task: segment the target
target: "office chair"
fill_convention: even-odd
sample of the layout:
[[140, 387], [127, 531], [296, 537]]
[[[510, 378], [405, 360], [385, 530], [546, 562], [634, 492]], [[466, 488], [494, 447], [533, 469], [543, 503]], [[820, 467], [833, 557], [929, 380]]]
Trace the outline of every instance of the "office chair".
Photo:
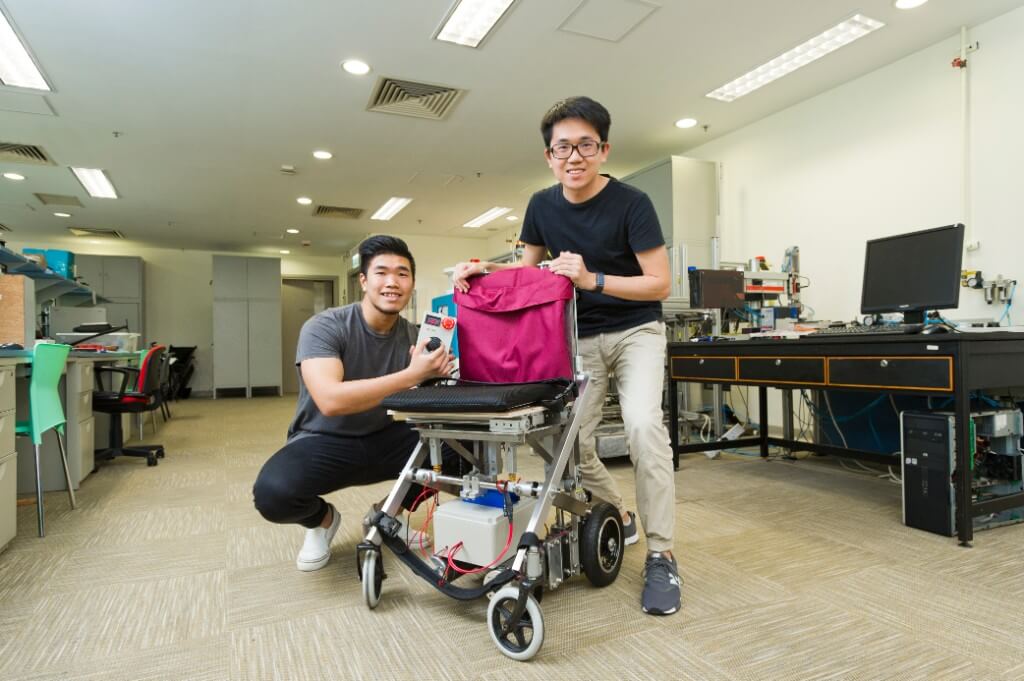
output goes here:
[[36, 493], [39, 537], [43, 537], [45, 533], [41, 464], [41, 450], [42, 438], [46, 431], [53, 429], [57, 438], [72, 509], [77, 507], [68, 464], [67, 452], [63, 437], [66, 421], [58, 388], [70, 350], [70, 345], [46, 343], [37, 343], [33, 351], [32, 370], [29, 387], [29, 421], [16, 422], [15, 435], [32, 437], [35, 453]]
[[[110, 414], [109, 448], [97, 453], [98, 458], [111, 459], [117, 456], [129, 456], [146, 457], [148, 466], [155, 466], [165, 454], [163, 445], [150, 444], [133, 447], [125, 447], [121, 415], [127, 413], [139, 414], [156, 409], [161, 388], [161, 366], [165, 350], [163, 345], [155, 345], [147, 351], [139, 367], [99, 367], [94, 370], [98, 389], [93, 393], [93, 410]], [[114, 373], [121, 376], [120, 388], [116, 391], [112, 389]], [[105, 377], [110, 379], [109, 385], [104, 382]]]

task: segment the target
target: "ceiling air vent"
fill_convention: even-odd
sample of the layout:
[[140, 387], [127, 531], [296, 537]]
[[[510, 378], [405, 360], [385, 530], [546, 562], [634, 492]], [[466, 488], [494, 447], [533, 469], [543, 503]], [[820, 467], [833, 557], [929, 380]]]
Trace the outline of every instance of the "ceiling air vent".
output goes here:
[[317, 205], [313, 211], [312, 215], [316, 217], [320, 217], [340, 219], [358, 219], [365, 211], [363, 209], [348, 207], [343, 207], [324, 205]]
[[0, 162], [31, 164], [36, 165], [55, 165], [42, 148], [34, 145], [0, 142]]
[[440, 120], [447, 116], [465, 92], [451, 87], [383, 77], [378, 80], [368, 107], [369, 111], [381, 112], [414, 117]]
[[77, 197], [70, 195], [64, 195], [44, 193], [35, 193], [34, 195], [43, 205], [70, 206], [82, 207], [83, 205]]
[[9, 232], [13, 231], [12, 229], [5, 225], [1, 223], [0, 224], [0, 232]]
[[69, 231], [75, 236], [82, 237], [100, 237], [121, 239], [125, 238], [123, 234], [117, 230], [109, 229], [82, 227], [68, 227]]

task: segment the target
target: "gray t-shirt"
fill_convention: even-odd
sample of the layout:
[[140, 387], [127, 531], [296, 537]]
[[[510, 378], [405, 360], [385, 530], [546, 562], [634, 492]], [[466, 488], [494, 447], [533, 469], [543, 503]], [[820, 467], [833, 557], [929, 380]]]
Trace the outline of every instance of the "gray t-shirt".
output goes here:
[[329, 417], [322, 414], [306, 389], [299, 366], [303, 360], [314, 358], [340, 358], [344, 368], [344, 381], [374, 378], [405, 369], [409, 364], [409, 347], [415, 344], [417, 333], [416, 327], [400, 317], [388, 334], [375, 333], [366, 323], [359, 302], [347, 306], [330, 308], [310, 318], [302, 327], [296, 353], [296, 367], [299, 374], [299, 395], [295, 417], [288, 431], [288, 441], [313, 434], [360, 436], [379, 431], [393, 422], [382, 406], [355, 414]]

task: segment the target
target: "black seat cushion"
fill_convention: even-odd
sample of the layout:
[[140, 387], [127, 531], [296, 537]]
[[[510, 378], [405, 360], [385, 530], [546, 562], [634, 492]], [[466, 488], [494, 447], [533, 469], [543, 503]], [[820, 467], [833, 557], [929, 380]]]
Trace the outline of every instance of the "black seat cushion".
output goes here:
[[551, 409], [561, 409], [576, 393], [576, 384], [563, 378], [546, 381], [522, 383], [483, 383], [464, 381], [433, 382], [394, 394], [385, 399], [382, 404], [387, 409], [406, 412], [439, 412], [443, 413], [508, 411], [524, 407], [536, 405]]

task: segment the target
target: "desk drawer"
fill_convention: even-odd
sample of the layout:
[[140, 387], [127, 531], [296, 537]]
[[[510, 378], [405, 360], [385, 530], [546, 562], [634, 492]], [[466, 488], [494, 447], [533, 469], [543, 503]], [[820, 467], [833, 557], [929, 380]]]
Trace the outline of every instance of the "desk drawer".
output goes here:
[[79, 421], [91, 417], [92, 413], [92, 404], [93, 392], [90, 390], [79, 392], [77, 399], [77, 409], [75, 413], [75, 420]]
[[15, 372], [13, 366], [0, 367], [0, 412], [15, 409]]
[[16, 535], [16, 523], [17, 507], [16, 503], [17, 483], [17, 465], [18, 457], [14, 455], [6, 455], [0, 451], [0, 549], [4, 548]]
[[15, 428], [16, 412], [12, 409], [8, 411], [0, 411], [0, 459], [15, 451], [16, 447], [15, 442]]
[[744, 381], [775, 383], [792, 383], [824, 385], [826, 380], [825, 359], [820, 357], [740, 357], [738, 361], [738, 372], [739, 380]]
[[736, 381], [736, 357], [672, 357], [671, 369], [672, 379], [691, 380]]
[[953, 386], [952, 357], [929, 357], [923, 358], [901, 357], [828, 357], [828, 384], [833, 386], [854, 387], [872, 387], [913, 390], [918, 389], [952, 392]]
[[81, 390], [90, 390], [90, 391], [94, 389], [94, 370], [92, 362], [83, 362], [80, 370], [81, 372]]

